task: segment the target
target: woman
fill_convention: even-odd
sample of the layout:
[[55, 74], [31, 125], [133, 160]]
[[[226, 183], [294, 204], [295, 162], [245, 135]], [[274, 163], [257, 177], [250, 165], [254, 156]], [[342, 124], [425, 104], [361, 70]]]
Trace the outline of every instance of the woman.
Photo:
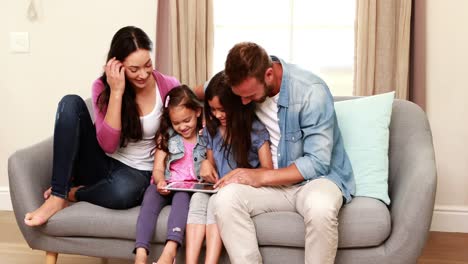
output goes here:
[[30, 226], [42, 225], [53, 215], [68, 205], [68, 201], [85, 201], [111, 209], [125, 209], [133, 207], [141, 203], [142, 195], [149, 184], [153, 166], [154, 157], [152, 152], [155, 148], [154, 136], [159, 127], [161, 111], [163, 105], [162, 100], [171, 89], [180, 84], [175, 78], [163, 75], [154, 70], [151, 57], [152, 43], [146, 34], [139, 28], [128, 26], [117, 31], [111, 42], [103, 75], [93, 83], [92, 90], [95, 124], [94, 126], [84, 101], [77, 95], [67, 95], [60, 101], [57, 112], [54, 132], [53, 167], [51, 186], [44, 194], [45, 201], [42, 206], [25, 216], [25, 223]]

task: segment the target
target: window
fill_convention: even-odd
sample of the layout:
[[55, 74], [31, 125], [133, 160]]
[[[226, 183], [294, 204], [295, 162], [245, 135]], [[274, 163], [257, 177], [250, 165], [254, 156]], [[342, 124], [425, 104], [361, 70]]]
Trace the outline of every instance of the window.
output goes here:
[[355, 1], [345, 0], [241, 0], [214, 0], [214, 20], [215, 26], [214, 39], [214, 72], [223, 69], [226, 56], [230, 48], [235, 44], [242, 41], [251, 41], [257, 43], [266, 49], [269, 54], [278, 56], [288, 62], [297, 64], [315, 73], [325, 80], [334, 95], [351, 95], [353, 83], [354, 35]]

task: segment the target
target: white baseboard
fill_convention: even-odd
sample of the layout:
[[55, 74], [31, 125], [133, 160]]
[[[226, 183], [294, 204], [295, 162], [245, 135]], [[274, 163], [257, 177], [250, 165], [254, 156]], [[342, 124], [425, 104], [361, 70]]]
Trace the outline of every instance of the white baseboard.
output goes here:
[[0, 186], [0, 211], [12, 211], [12, 205], [10, 196], [9, 187], [5, 186]]
[[434, 209], [431, 227], [430, 230], [432, 231], [451, 232], [468, 233], [468, 206], [448, 206], [436, 205]]

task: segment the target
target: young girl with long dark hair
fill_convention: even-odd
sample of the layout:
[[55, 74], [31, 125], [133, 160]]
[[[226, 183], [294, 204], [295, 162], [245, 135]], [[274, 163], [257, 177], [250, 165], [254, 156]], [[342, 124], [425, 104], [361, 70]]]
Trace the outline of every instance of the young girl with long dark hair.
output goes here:
[[192, 182], [200, 180], [199, 175], [201, 161], [206, 160], [206, 141], [198, 134], [202, 127], [202, 115], [203, 105], [188, 86], [183, 85], [173, 89], [167, 94], [160, 127], [156, 135], [156, 148], [153, 173], [154, 184], [150, 185], [146, 190], [138, 219], [137, 226], [135, 252], [135, 264], [146, 263], [150, 248], [150, 241], [153, 236], [157, 220], [160, 212], [165, 205], [171, 204], [171, 210], [168, 221], [167, 237], [164, 249], [158, 261], [159, 264], [170, 263], [174, 262], [178, 249], [183, 242], [191, 193], [169, 191], [165, 188], [169, 182]]
[[[207, 141], [207, 161], [213, 165], [217, 172], [214, 181], [236, 168], [273, 168], [268, 132], [264, 125], [256, 118], [253, 104], [243, 105], [239, 97], [232, 93], [231, 88], [227, 84], [224, 72], [218, 72], [210, 81], [204, 94], [205, 106], [205, 118], [206, 126], [203, 133]], [[206, 237], [206, 252], [205, 263], [218, 263], [222, 247], [222, 243], [214, 216], [213, 204], [217, 194], [211, 196], [205, 193], [195, 193], [192, 197], [187, 225], [186, 254], [186, 264], [197, 263], [204, 238]]]

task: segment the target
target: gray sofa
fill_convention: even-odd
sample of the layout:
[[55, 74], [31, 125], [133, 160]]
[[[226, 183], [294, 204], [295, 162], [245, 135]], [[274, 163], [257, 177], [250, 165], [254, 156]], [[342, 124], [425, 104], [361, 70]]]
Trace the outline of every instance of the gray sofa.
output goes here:
[[[425, 113], [413, 103], [401, 100], [394, 100], [390, 129], [390, 143], [389, 158], [390, 162], [389, 193], [392, 202], [389, 207], [380, 201], [370, 198], [358, 197], [342, 208], [339, 218], [339, 249], [337, 254], [336, 263], [383, 263], [416, 263], [425, 244], [431, 221], [434, 203], [436, 186], [436, 173], [434, 152], [430, 128]], [[54, 264], [56, 253], [66, 253], [111, 258], [133, 259], [132, 250], [134, 245], [135, 227], [139, 207], [126, 210], [111, 210], [83, 202], [76, 203], [59, 212], [42, 227], [31, 228], [24, 225], [23, 218], [26, 212], [34, 210], [43, 203], [42, 193], [50, 184], [52, 160], [52, 139], [48, 139], [35, 145], [15, 152], [8, 160], [8, 171], [11, 195], [15, 216], [24, 238], [31, 248], [50, 252], [48, 262]], [[286, 212], [261, 214], [255, 218], [258, 240], [265, 263], [304, 263], [304, 225], [300, 215]], [[169, 207], [165, 207], [161, 213], [153, 239], [151, 259], [155, 259], [161, 250], [165, 236]], [[230, 263], [225, 251], [222, 256], [221, 263]], [[183, 249], [178, 258], [179, 263], [184, 263]], [[334, 98], [340, 100], [353, 98]]]

